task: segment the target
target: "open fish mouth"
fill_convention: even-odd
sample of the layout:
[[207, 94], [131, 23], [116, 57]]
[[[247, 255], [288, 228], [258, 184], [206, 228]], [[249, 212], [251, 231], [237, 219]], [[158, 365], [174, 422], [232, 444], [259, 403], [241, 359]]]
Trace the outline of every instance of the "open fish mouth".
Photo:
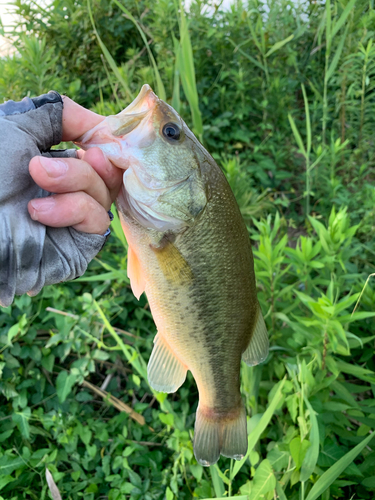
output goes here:
[[126, 135], [136, 128], [147, 115], [150, 114], [157, 104], [158, 98], [147, 83], [142, 88], [136, 99], [131, 103], [121, 112], [117, 115], [107, 117], [107, 122], [111, 132], [115, 137], [120, 137]]
[[145, 111], [150, 111], [155, 105], [159, 99], [148, 84], [144, 84], [141, 89], [141, 90], [135, 100], [126, 107], [118, 116], [122, 115], [126, 115], [134, 113], [139, 113]]
[[[88, 147], [103, 146], [111, 141], [119, 140], [131, 132], [153, 111], [159, 100], [148, 84], [145, 84], [134, 101], [128, 105], [125, 109], [118, 114], [109, 116], [95, 127], [84, 134], [74, 143], [83, 149], [88, 149]], [[108, 148], [101, 147], [105, 153], [111, 153], [105, 150]], [[91, 140], [92, 144], [88, 145]]]

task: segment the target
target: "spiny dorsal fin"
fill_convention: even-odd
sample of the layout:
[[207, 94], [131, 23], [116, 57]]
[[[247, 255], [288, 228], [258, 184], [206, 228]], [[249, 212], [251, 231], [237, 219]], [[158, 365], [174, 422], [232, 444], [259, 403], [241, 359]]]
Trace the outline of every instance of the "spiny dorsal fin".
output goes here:
[[136, 254], [130, 245], [128, 246], [127, 267], [127, 274], [130, 280], [131, 286], [133, 293], [138, 300], [143, 292], [145, 291], [145, 281], [139, 260]]
[[269, 345], [268, 335], [266, 327], [261, 310], [258, 303], [258, 312], [257, 319], [251, 339], [247, 348], [242, 355], [242, 359], [247, 365], [252, 366], [256, 365], [264, 361], [268, 355]]
[[183, 383], [186, 377], [187, 369], [177, 358], [159, 332], [154, 339], [154, 347], [147, 367], [148, 381], [153, 389], [161, 392], [172, 393], [176, 391]]

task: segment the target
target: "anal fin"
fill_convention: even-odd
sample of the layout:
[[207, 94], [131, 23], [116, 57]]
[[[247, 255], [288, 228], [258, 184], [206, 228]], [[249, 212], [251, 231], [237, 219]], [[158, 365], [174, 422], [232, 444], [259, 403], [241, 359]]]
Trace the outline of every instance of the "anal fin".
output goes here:
[[158, 333], [154, 341], [154, 347], [147, 367], [148, 381], [153, 389], [161, 392], [172, 393], [176, 391], [183, 383], [186, 377], [187, 369], [177, 358], [161, 335]]
[[127, 265], [127, 274], [130, 280], [131, 286], [133, 293], [138, 300], [143, 292], [145, 291], [145, 281], [139, 260], [135, 252], [129, 244], [128, 248]]
[[242, 355], [242, 358], [245, 363], [250, 366], [254, 366], [264, 361], [268, 354], [269, 347], [269, 343], [267, 330], [260, 307], [258, 303], [258, 311], [257, 318], [253, 333], [248, 346]]

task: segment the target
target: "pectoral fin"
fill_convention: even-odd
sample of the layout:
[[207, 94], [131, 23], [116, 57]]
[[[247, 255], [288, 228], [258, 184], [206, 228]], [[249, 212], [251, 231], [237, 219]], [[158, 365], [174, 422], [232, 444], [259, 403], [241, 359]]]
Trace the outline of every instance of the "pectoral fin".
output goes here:
[[256, 365], [264, 361], [268, 355], [269, 345], [268, 335], [266, 327], [261, 310], [258, 303], [258, 310], [257, 319], [251, 339], [247, 348], [242, 355], [242, 359], [247, 365], [252, 366]]
[[160, 392], [173, 393], [182, 385], [186, 377], [187, 369], [177, 358], [160, 334], [157, 334], [154, 341], [154, 347], [147, 368], [148, 380], [152, 388]]
[[161, 270], [162, 270], [165, 277], [171, 284], [180, 285], [186, 285], [192, 282], [193, 276], [192, 271], [188, 263], [173, 243], [166, 241], [160, 247], [152, 247], [156, 255]]
[[128, 253], [127, 260], [128, 258], [127, 267], [127, 274], [130, 280], [131, 286], [133, 293], [138, 300], [143, 292], [145, 291], [145, 278], [144, 278], [139, 260], [136, 254], [130, 245], [128, 247]]

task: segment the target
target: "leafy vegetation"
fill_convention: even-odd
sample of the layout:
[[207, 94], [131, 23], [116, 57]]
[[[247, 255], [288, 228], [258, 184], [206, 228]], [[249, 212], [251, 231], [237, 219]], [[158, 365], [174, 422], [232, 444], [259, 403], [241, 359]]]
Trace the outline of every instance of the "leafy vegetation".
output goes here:
[[116, 113], [132, 100], [143, 83], [151, 83], [182, 115], [222, 167], [236, 195], [253, 241], [259, 297], [270, 335], [271, 349], [266, 362], [253, 368], [242, 365], [242, 391], [248, 414], [249, 454], [240, 463], [223, 458], [216, 465], [204, 470], [193, 457], [192, 442], [197, 390], [191, 375], [175, 395], [156, 393], [148, 386], [146, 370], [155, 330], [145, 295], [138, 301], [132, 295], [126, 273], [126, 242], [115, 217], [112, 238], [83, 277], [70, 283], [46, 288], [36, 297], [20, 296], [0, 316], [0, 495], [2, 499], [50, 498], [44, 472], [48, 466], [64, 500], [107, 498], [111, 500], [217, 498], [301, 500], [372, 499], [375, 494], [375, 382], [374, 287], [370, 275], [375, 272], [374, 259], [374, 129], [375, 15], [373, 1], [335, 0], [297, 4], [289, 0], [234, 2], [229, 9], [197, 0], [186, 11], [174, 0], [53, 0], [45, 8], [31, 0], [16, 0], [13, 7], [19, 16], [11, 37], [17, 53], [0, 60], [0, 94], [5, 98], [18, 99], [54, 88], [102, 114]]

